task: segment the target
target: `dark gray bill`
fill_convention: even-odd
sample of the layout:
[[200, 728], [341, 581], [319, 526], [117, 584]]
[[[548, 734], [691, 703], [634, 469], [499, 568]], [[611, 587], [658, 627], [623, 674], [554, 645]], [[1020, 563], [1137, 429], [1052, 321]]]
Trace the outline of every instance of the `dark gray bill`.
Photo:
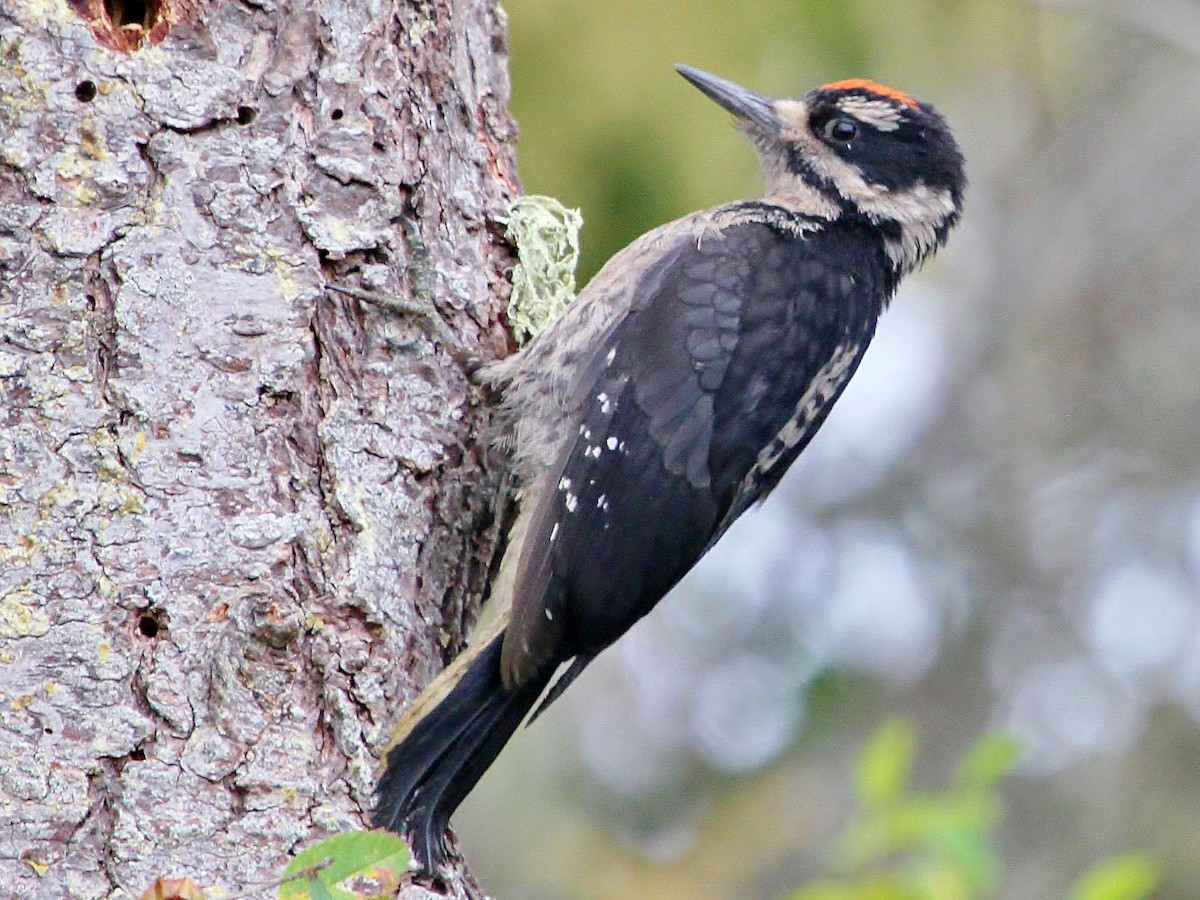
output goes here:
[[683, 77], [717, 103], [745, 122], [752, 124], [766, 133], [773, 134], [779, 132], [780, 124], [773, 110], [773, 101], [735, 83], [695, 68], [680, 64], [675, 67]]

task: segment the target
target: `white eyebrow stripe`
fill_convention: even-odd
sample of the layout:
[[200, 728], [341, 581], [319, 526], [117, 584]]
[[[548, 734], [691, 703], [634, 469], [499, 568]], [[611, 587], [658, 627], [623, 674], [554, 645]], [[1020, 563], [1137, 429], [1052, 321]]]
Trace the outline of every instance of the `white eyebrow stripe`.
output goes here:
[[880, 131], [891, 132], [899, 129], [902, 116], [901, 112], [890, 102], [857, 96], [849, 96], [840, 99], [837, 104], [841, 111]]

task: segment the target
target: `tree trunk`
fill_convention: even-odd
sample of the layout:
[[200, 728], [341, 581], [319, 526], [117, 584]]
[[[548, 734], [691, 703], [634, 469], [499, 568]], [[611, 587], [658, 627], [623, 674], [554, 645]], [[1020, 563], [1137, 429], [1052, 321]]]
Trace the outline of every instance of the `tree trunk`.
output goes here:
[[[406, 295], [423, 282], [463, 343], [486, 356], [502, 352], [506, 249], [497, 220], [516, 191], [502, 12], [489, 0], [244, 0], [47, 0], [0, 0], [0, 896], [100, 898], [119, 888], [137, 897], [162, 875], [237, 892], [277, 877], [290, 851], [327, 834], [364, 825], [380, 749], [400, 708], [458, 647], [491, 551], [489, 481], [481, 475], [480, 398], [422, 325], [323, 291], [326, 281]], [[409, 265], [423, 240], [430, 266]]]

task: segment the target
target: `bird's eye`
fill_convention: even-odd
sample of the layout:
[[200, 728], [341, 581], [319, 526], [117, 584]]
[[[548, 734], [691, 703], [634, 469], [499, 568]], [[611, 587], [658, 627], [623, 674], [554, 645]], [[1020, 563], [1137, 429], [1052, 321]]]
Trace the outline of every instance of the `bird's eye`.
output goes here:
[[831, 119], [823, 128], [823, 134], [826, 139], [838, 143], [848, 143], [854, 140], [859, 134], [859, 126], [850, 118], [842, 116]]

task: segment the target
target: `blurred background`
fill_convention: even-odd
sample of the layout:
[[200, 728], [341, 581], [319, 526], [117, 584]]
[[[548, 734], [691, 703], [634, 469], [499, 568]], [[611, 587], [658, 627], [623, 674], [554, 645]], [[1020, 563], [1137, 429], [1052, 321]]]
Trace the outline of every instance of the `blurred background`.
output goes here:
[[831, 843], [853, 813], [853, 760], [883, 720], [901, 714], [920, 729], [916, 785], [944, 783], [958, 758], [984, 734], [1006, 730], [1021, 747], [1016, 772], [1002, 784], [1000, 898], [1065, 898], [1078, 873], [1124, 850], [1145, 849], [1161, 864], [1163, 900], [1200, 898], [1200, 64], [1200, 3], [1195, 0], [706, 0], [506, 0], [523, 185], [583, 209], [584, 282], [609, 255], [646, 229], [693, 210], [760, 192], [754, 156], [725, 114], [672, 72], [683, 61], [779, 97], [848, 76], [867, 76], [936, 103], [957, 131], [971, 180], [963, 223], [936, 261], [906, 283], [838, 408], [772, 500], [748, 516], [658, 610], [597, 662], [550, 713], [519, 735], [455, 820], [469, 857], [490, 893], [507, 900], [619, 898], [777, 898], [828, 870]]

